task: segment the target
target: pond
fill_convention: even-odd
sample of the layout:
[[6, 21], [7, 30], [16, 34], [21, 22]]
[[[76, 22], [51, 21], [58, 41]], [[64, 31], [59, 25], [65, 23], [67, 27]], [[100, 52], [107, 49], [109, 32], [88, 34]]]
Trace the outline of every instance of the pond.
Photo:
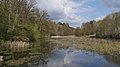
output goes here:
[[112, 62], [113, 61], [110, 61], [106, 60], [105, 56], [100, 55], [96, 53], [91, 52], [83, 50], [79, 50], [71, 48], [67, 48], [69, 49], [60, 49], [54, 50], [51, 54], [49, 58], [49, 62], [47, 63], [47, 67], [120, 67], [120, 65], [117, 64]]
[[[11, 56], [4, 56], [4, 60], [6, 58], [8, 58], [10, 59], [5, 60], [0, 62], [0, 67], [4, 67], [2, 66], [7, 67], [120, 67], [120, 57], [118, 56], [113, 57], [108, 55], [107, 56], [105, 55], [101, 55], [95, 52], [92, 52], [84, 50], [76, 49], [75, 47], [71, 46], [72, 47], [64, 48], [54, 48], [54, 49], [50, 51], [44, 50], [47, 52], [43, 52], [39, 51], [42, 49], [37, 49], [37, 52], [40, 52], [38, 53], [30, 53], [30, 51], [23, 52], [17, 53], [12, 54]], [[12, 57], [10, 58], [8, 57]]]

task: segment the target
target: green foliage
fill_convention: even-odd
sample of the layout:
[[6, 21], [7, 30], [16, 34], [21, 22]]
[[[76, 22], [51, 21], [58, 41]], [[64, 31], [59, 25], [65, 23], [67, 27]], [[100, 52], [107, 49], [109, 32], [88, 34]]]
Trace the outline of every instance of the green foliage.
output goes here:
[[[34, 0], [30, 0], [29, 4], [27, 1], [23, 0], [22, 1], [16, 0], [9, 0], [7, 1], [0, 1], [0, 39], [5, 41], [8, 40], [13, 40], [28, 41], [33, 42], [40, 38], [41, 35], [40, 26], [41, 28], [40, 23], [41, 23], [47, 20], [47, 14], [43, 11], [41, 9], [41, 14], [40, 11], [35, 10], [33, 9], [37, 9], [32, 7], [34, 7], [33, 2], [34, 4]], [[43, 15], [45, 16], [42, 16]]]
[[[31, 33], [31, 39], [35, 40], [34, 41], [40, 38], [41, 36], [41, 32], [39, 30], [39, 25], [35, 24], [31, 24], [29, 28], [29, 30]], [[33, 36], [35, 37], [32, 37]]]

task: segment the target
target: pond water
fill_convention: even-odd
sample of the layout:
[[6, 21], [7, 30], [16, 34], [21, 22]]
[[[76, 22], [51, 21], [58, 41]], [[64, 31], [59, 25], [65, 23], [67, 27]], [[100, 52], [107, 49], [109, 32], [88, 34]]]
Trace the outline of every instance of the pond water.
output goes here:
[[60, 49], [54, 50], [51, 54], [49, 58], [49, 62], [47, 63], [47, 67], [120, 67], [120, 65], [114, 63], [105, 59], [105, 57], [98, 54], [97, 53], [89, 52], [82, 50], [78, 50], [71, 48], [67, 48], [69, 49]]
[[[64, 48], [56, 49], [55, 49], [50, 53], [48, 59], [47, 57], [47, 62], [45, 63], [31, 64], [27, 64], [28, 67], [120, 67], [120, 65], [113, 62], [113, 60], [108, 60], [107, 61], [106, 56], [103, 56], [96, 53], [83, 50], [78, 50], [72, 47], [67, 48], [69, 49], [62, 49]], [[45, 57], [44, 59], [46, 59]]]
[[[31, 55], [27, 55], [27, 53], [22, 53], [26, 55], [20, 55], [20, 57], [23, 59], [17, 59], [13, 58], [9, 60], [10, 59], [6, 60], [9, 62], [0, 62], [0, 67], [4, 67], [2, 66], [9, 67], [120, 67], [120, 58], [116, 56], [117, 57], [115, 57], [100, 55], [94, 52], [91, 52], [83, 50], [79, 50], [74, 47], [70, 47], [66, 49], [61, 48], [57, 48], [48, 53], [45, 53], [45, 52], [41, 54]], [[13, 54], [15, 55], [11, 57], [19, 56], [19, 54], [21, 53], [16, 53], [18, 54]], [[30, 59], [29, 61], [27, 60]], [[27, 61], [29, 62], [26, 62]], [[23, 62], [25, 63], [22, 63]], [[15, 64], [17, 65], [14, 65]]]

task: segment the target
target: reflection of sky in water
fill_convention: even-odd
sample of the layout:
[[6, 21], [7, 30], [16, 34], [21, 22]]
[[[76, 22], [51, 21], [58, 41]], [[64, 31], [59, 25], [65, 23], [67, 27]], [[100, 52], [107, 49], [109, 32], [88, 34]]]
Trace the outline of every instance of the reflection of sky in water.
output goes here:
[[47, 62], [47, 67], [118, 67], [118, 66], [112, 63], [106, 61], [103, 56], [100, 56], [97, 54], [89, 52], [81, 51], [80, 50], [78, 51], [75, 49], [70, 48], [66, 50], [64, 49], [54, 50], [51, 54], [49, 60], [48, 64]]

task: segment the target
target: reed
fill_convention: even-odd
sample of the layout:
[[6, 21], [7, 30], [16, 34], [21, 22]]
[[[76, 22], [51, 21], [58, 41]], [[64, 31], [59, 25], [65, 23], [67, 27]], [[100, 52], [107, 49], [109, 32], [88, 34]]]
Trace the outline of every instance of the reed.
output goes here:
[[30, 45], [28, 42], [18, 41], [2, 41], [0, 46], [1, 46], [2, 49], [5, 49], [13, 52], [17, 52], [24, 51], [28, 49]]
[[114, 55], [120, 55], [120, 40], [110, 39], [104, 39], [92, 38], [85, 36], [81, 37], [71, 37], [73, 38], [69, 37], [71, 38], [66, 37], [68, 38], [55, 39], [61, 43], [62, 44], [58, 46], [63, 47], [69, 47], [70, 44], [76, 44], [74, 46], [79, 49], [87, 50], [92, 51], [93, 51], [97, 52], [101, 54]]

